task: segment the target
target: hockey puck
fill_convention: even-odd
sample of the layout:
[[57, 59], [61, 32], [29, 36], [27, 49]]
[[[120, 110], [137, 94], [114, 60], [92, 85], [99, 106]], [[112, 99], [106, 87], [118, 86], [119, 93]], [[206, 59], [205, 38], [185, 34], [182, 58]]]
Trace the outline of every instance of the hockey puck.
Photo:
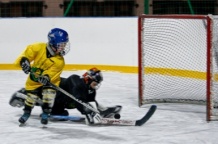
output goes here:
[[120, 117], [120, 114], [115, 114], [114, 117], [116, 119], [120, 119], [121, 115]]

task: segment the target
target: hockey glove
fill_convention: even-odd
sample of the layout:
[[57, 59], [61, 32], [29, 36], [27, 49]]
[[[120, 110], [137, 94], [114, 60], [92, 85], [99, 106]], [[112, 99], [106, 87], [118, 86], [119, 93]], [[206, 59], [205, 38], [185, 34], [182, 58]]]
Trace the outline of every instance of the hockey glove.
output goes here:
[[101, 114], [96, 113], [96, 115], [95, 113], [93, 117], [94, 123], [94, 124], [98, 124], [101, 123], [102, 119], [103, 118], [99, 115]]
[[50, 81], [50, 80], [48, 75], [43, 75], [38, 77], [38, 82], [44, 85], [47, 85]]
[[[96, 113], [92, 111], [88, 108], [84, 106], [83, 108], [86, 118], [85, 120], [87, 125], [93, 124], [97, 124], [101, 123], [102, 119], [101, 115], [98, 113]], [[96, 107], [96, 103], [94, 102], [90, 102], [86, 104], [90, 105], [89, 106], [97, 110]]]
[[102, 119], [102, 118], [99, 113], [92, 112], [88, 114], [86, 114], [86, 118], [85, 121], [87, 125], [96, 124], [97, 124], [101, 123]]
[[23, 57], [20, 62], [20, 65], [25, 74], [28, 74], [30, 72], [31, 68], [29, 60], [25, 57]]

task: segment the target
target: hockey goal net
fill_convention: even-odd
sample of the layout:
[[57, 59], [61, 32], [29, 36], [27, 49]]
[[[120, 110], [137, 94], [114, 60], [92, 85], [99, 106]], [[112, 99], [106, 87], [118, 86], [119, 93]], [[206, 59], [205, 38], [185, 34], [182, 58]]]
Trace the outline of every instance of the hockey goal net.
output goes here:
[[218, 120], [218, 71], [217, 67], [218, 61], [218, 17], [209, 15], [140, 15], [138, 21], [138, 46], [139, 66], [138, 64], [139, 72], [139, 106], [140, 106], [150, 103], [179, 103], [202, 104], [206, 104], [207, 114], [207, 120]]

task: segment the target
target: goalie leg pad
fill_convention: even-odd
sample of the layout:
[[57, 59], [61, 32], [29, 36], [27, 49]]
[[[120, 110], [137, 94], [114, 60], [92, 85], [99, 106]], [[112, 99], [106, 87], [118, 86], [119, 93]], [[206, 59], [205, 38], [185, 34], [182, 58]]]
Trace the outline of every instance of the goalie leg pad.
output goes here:
[[100, 112], [101, 116], [105, 118], [113, 118], [120, 119], [120, 113], [122, 109], [122, 106], [116, 105], [118, 106], [108, 107], [106, 108], [108, 109], [101, 111]]
[[23, 107], [24, 106], [24, 102], [26, 98], [23, 98], [16, 96], [20, 93], [18, 92], [17, 92], [13, 94], [9, 101], [9, 104], [13, 107]]
[[97, 102], [98, 101], [95, 101], [96, 103], [97, 108], [100, 113], [100, 115], [104, 118], [111, 118], [120, 119], [121, 116], [120, 115], [121, 109], [122, 111], [122, 106], [118, 105], [110, 107], [105, 107]]
[[9, 101], [9, 104], [13, 107], [23, 107], [24, 106], [24, 102], [27, 96], [26, 97], [25, 89], [22, 89], [14, 93], [11, 97]]
[[15, 107], [19, 107], [19, 108], [24, 106], [24, 100], [22, 99], [13, 99], [8, 103], [12, 106]]

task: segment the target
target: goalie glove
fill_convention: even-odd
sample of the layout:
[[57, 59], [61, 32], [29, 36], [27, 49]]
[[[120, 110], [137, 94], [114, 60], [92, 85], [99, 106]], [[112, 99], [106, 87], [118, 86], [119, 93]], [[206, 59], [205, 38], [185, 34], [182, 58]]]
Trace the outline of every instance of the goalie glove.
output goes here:
[[[101, 123], [102, 119], [101, 115], [98, 113], [92, 111], [86, 107], [84, 107], [84, 110], [86, 118], [85, 120], [87, 125], [96, 124], [97, 124]], [[97, 110], [96, 103], [94, 102], [91, 102], [87, 103], [87, 104]]]
[[31, 68], [29, 60], [25, 57], [22, 57], [21, 62], [20, 60], [20, 65], [25, 74], [28, 74], [30, 72]]
[[38, 77], [38, 82], [44, 85], [47, 85], [50, 81], [50, 80], [48, 75], [43, 75]]
[[99, 113], [92, 112], [88, 114], [86, 114], [86, 118], [85, 121], [87, 125], [96, 124], [97, 124], [101, 123], [102, 119], [102, 118]]

